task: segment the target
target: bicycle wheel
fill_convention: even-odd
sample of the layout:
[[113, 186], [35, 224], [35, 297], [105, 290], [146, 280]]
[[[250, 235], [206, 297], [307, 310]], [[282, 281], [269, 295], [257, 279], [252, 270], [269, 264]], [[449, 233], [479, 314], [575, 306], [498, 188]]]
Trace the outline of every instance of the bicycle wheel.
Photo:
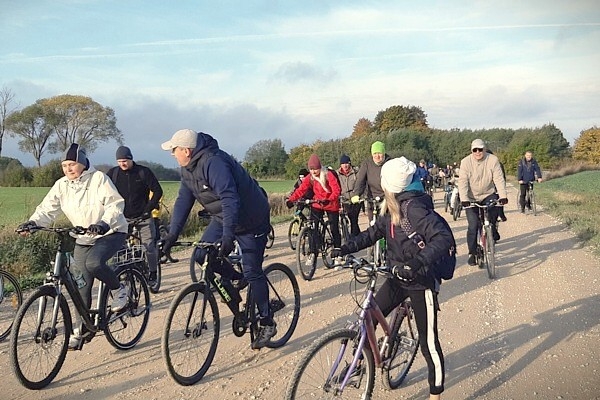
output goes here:
[[[392, 328], [393, 338], [385, 355], [386, 360], [382, 375], [382, 381], [385, 387], [390, 390], [398, 388], [402, 384], [408, 373], [414, 361], [419, 345], [419, 337], [412, 307], [408, 301], [407, 306], [408, 313], [397, 317]], [[400, 312], [405, 313], [404, 308]]]
[[13, 275], [6, 271], [0, 269], [0, 341], [4, 340], [9, 335], [17, 312], [23, 301], [22, 292], [19, 284], [17, 280]]
[[314, 275], [316, 269], [317, 257], [317, 253], [311, 251], [311, 245], [314, 233], [310, 226], [305, 226], [300, 231], [296, 247], [296, 259], [298, 268], [304, 280], [310, 281]]
[[350, 226], [349, 220], [347, 216], [343, 216], [345, 217], [340, 218], [340, 222], [341, 234], [342, 244], [347, 242], [350, 238], [350, 229], [349, 224]]
[[203, 251], [199, 248], [195, 247], [190, 258], [190, 274], [192, 282], [199, 282], [204, 280], [204, 273], [205, 269], [197, 260], [201, 251]]
[[182, 289], [171, 302], [163, 330], [161, 345], [162, 355], [169, 374], [178, 384], [186, 386], [192, 385], [201, 380], [208, 370], [215, 355], [218, 343], [220, 328], [219, 312], [215, 298], [203, 282], [190, 284]]
[[267, 242], [265, 247], [266, 249], [270, 249], [273, 246], [275, 237], [274, 229], [272, 225], [271, 224], [269, 233], [267, 235]]
[[495, 244], [494, 239], [492, 233], [492, 226], [485, 226], [485, 238], [486, 236], [484, 251], [485, 259], [485, 264], [487, 268], [488, 276], [490, 279], [494, 279], [496, 274], [495, 267], [496, 267], [495, 262]]
[[[146, 280], [140, 272], [131, 266], [119, 274], [119, 279], [127, 288], [129, 293], [128, 298], [128, 304], [123, 310], [116, 313], [110, 312], [105, 316], [108, 320], [104, 329], [105, 334], [108, 341], [112, 346], [120, 350], [125, 350], [133, 348], [141, 339], [144, 333], [148, 323], [150, 312], [150, 298], [149, 291]], [[105, 286], [103, 292], [104, 300], [104, 304], [109, 305], [112, 299], [112, 291]]]
[[299, 219], [295, 218], [290, 222], [290, 224], [288, 230], [288, 240], [290, 247], [292, 250], [296, 250], [296, 246], [297, 240], [300, 230], [300, 226], [301, 224]]
[[297, 325], [300, 311], [300, 293], [298, 283], [292, 271], [286, 265], [279, 263], [275, 263], [268, 266], [264, 272], [267, 278], [269, 287], [269, 302], [271, 311], [273, 318], [277, 325], [277, 335], [271, 339], [267, 345], [270, 348], [277, 348], [283, 346], [291, 337]]
[[460, 216], [462, 209], [462, 205], [457, 201], [456, 200], [452, 211], [453, 220], [456, 221]]
[[358, 335], [356, 331], [348, 329], [339, 329], [327, 333], [319, 338], [307, 349], [297, 366], [288, 385], [285, 396], [287, 400], [300, 399], [364, 399], [371, 398], [374, 385], [375, 371], [373, 355], [366, 340], [363, 347], [361, 364], [351, 373], [342, 392], [340, 387], [346, 376], [353, 359], [358, 342]]
[[445, 211], [446, 213], [449, 212], [450, 204], [450, 200], [447, 192], [446, 191], [444, 198]]
[[[62, 367], [68, 350], [68, 343], [72, 328], [71, 317], [66, 299], [61, 295], [57, 295], [54, 285], [45, 285], [35, 290], [19, 309], [16, 316], [10, 338], [10, 357], [12, 369], [20, 383], [28, 389], [37, 390], [42, 389], [52, 382]], [[57, 314], [53, 316], [53, 310], [57, 310]]]
[[335, 259], [331, 255], [334, 248], [332, 235], [331, 233], [330, 226], [328, 222], [326, 222], [323, 241], [324, 246], [324, 250], [322, 252], [322, 258], [324, 265], [327, 269], [332, 269], [335, 265]]

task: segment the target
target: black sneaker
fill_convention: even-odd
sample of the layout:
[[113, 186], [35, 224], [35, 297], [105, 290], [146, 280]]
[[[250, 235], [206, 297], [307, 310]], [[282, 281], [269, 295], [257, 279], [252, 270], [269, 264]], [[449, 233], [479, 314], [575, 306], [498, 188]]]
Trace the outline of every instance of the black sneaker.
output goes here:
[[475, 258], [475, 255], [471, 254], [470, 253], [468, 260], [468, 265], [473, 266], [477, 265]]
[[524, 208], [521, 208], [520, 213], [523, 213], [524, 215], [525, 211]]
[[272, 325], [260, 326], [258, 334], [254, 342], [252, 343], [251, 348], [254, 350], [260, 349], [266, 346], [272, 337], [274, 337], [277, 333], [276, 323], [274, 321]]
[[499, 242], [500, 240], [500, 234], [495, 230], [493, 233], [493, 237], [495, 242]]

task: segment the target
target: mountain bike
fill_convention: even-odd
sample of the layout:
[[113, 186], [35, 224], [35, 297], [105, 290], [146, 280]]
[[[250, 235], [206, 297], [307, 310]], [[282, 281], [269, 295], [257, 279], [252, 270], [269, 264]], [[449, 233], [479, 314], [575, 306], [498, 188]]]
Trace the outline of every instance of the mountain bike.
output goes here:
[[534, 216], [538, 215], [537, 214], [536, 202], [534, 188], [534, 183], [530, 181], [527, 185], [525, 200], [525, 205], [532, 211]]
[[[150, 272], [148, 262], [146, 245], [142, 241], [141, 232], [138, 226], [148, 219], [145, 218], [140, 216], [140, 217], [128, 220], [130, 231], [126, 244], [127, 248], [133, 250], [127, 254], [135, 254], [135, 258], [140, 260], [138, 264], [147, 282], [150, 282]], [[159, 292], [161, 283], [162, 273], [161, 261], [162, 257], [160, 255], [162, 246], [156, 244], [157, 262], [156, 279], [152, 285], [148, 284], [149, 290], [155, 294]]]
[[[335, 261], [331, 256], [331, 252], [334, 248], [332, 235], [329, 222], [324, 219], [324, 215], [314, 220], [312, 213], [310, 218], [305, 224], [298, 236], [296, 248], [296, 258], [298, 269], [305, 280], [310, 281], [313, 277], [316, 270], [317, 258], [320, 252], [324, 264], [326, 268], [330, 269], [335, 266]], [[315, 203], [323, 204], [323, 200], [302, 200], [301, 203], [308, 205]]]
[[38, 226], [28, 230], [29, 232], [44, 231], [54, 233], [59, 237], [55, 259], [52, 265], [52, 270], [47, 273], [46, 283], [38, 288], [29, 296], [18, 310], [10, 338], [10, 358], [13, 371], [22, 385], [29, 389], [42, 389], [52, 382], [60, 370], [65, 360], [70, 336], [73, 332], [72, 318], [64, 290], [70, 295], [73, 305], [83, 320], [82, 339], [77, 349], [81, 350], [84, 344], [90, 342], [97, 333], [104, 332], [106, 338], [111, 345], [120, 350], [131, 349], [139, 342], [147, 326], [150, 309], [150, 296], [146, 281], [139, 269], [139, 262], [131, 262], [133, 257], [126, 254], [130, 249], [120, 250], [113, 258], [114, 267], [121, 282], [125, 284], [129, 292], [127, 305], [118, 312], [113, 312], [111, 307], [113, 292], [101, 280], [97, 290], [95, 308], [88, 309], [78, 290], [77, 268], [72, 262], [72, 257], [68, 250], [71, 233], [84, 234], [87, 230], [81, 227], [61, 228], [47, 228]]
[[17, 278], [7, 271], [0, 269], [0, 341], [4, 340], [9, 335], [17, 312], [22, 303], [23, 299], [22, 291]]
[[[385, 387], [389, 389], [396, 389], [403, 383], [414, 360], [419, 346], [419, 337], [410, 300], [407, 299], [394, 309], [386, 319], [377, 304], [374, 297], [378, 276], [391, 277], [394, 267], [386, 266], [378, 266], [365, 260], [347, 256], [346, 262], [353, 270], [353, 279], [361, 286], [366, 283], [366, 290], [361, 304], [358, 300], [358, 296], [352, 295], [358, 307], [356, 311], [359, 320], [350, 323], [347, 327], [328, 332], [315, 341], [306, 351], [299, 361], [286, 390], [285, 398], [289, 400], [296, 399], [334, 398], [371, 399], [375, 381], [375, 368], [380, 369], [379, 374]], [[374, 322], [382, 327], [378, 336]]]
[[304, 200], [296, 203], [297, 205], [296, 210], [294, 213], [294, 217], [290, 223], [288, 230], [288, 241], [291, 249], [296, 251], [296, 245], [298, 236], [300, 232], [304, 225], [309, 219], [307, 213], [303, 210], [307, 210], [310, 214], [310, 207], [305, 206]]
[[489, 279], [494, 279], [496, 275], [495, 242], [493, 234], [493, 229], [489, 217], [489, 209], [492, 207], [496, 207], [497, 200], [491, 200], [483, 205], [473, 202], [472, 201], [468, 208], [479, 207], [479, 224], [477, 234], [477, 247], [475, 256], [475, 260], [479, 268], [486, 268], [487, 270]]
[[[192, 283], [181, 290], [173, 299], [170, 305], [163, 330], [161, 345], [163, 358], [169, 374], [180, 385], [192, 385], [201, 380], [208, 370], [214, 358], [218, 343], [221, 323], [217, 303], [210, 287], [216, 287], [216, 291], [233, 314], [232, 328], [235, 336], [240, 337], [249, 331], [251, 343], [256, 338], [259, 326], [258, 311], [253, 301], [250, 286], [248, 286], [245, 302], [240, 311], [239, 304], [241, 295], [228, 285], [223, 285], [213, 270], [214, 266], [223, 261], [218, 255], [219, 243], [195, 242], [179, 242], [174, 245], [194, 246], [203, 249], [207, 254], [202, 281]], [[298, 322], [300, 309], [300, 296], [298, 284], [292, 271], [285, 264], [275, 263], [266, 267], [264, 271], [268, 282], [270, 311], [277, 326], [277, 335], [270, 340], [266, 347], [275, 348], [283, 346], [291, 337]]]

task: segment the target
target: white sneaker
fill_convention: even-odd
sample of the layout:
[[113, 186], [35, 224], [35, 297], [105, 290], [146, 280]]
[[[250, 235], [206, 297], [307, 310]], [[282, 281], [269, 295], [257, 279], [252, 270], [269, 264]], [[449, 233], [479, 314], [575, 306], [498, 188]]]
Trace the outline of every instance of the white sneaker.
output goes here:
[[117, 293], [113, 295], [113, 300], [111, 306], [111, 310], [114, 312], [118, 312], [122, 310], [127, 304], [128, 300], [128, 292], [126, 286], [122, 283], [121, 283]]
[[80, 330], [79, 328], [74, 328], [72, 334], [69, 339], [68, 349], [70, 350], [74, 350], [79, 349], [80, 344], [82, 339], [81, 335]]
[[314, 259], [314, 254], [309, 254], [307, 258], [306, 259], [305, 265], [311, 267], [312, 267]]

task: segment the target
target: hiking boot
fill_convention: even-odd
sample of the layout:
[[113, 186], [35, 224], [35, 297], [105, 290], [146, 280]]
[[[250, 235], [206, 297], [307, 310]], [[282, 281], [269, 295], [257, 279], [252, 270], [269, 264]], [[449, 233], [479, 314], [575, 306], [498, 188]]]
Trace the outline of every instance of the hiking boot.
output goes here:
[[468, 265], [473, 266], [477, 265], [474, 254], [469, 254], [468, 263]]
[[72, 335], [70, 336], [68, 346], [68, 350], [79, 350], [81, 345], [82, 339], [80, 329], [76, 328], [73, 331]]
[[117, 293], [113, 295], [113, 300], [111, 304], [111, 308], [112, 312], [118, 312], [122, 310], [127, 305], [128, 301], [128, 291], [124, 283], [121, 283]]
[[258, 334], [254, 342], [252, 343], [251, 348], [255, 350], [260, 349], [266, 346], [272, 337], [274, 337], [277, 333], [276, 323], [274, 321], [272, 325], [260, 326]]
[[154, 272], [150, 272], [149, 275], [148, 282], [148, 286], [152, 286], [156, 285], [157, 279], [157, 273], [156, 271]]
[[311, 253], [307, 256], [305, 264], [307, 266], [312, 267], [314, 260], [315, 255]]
[[525, 211], [524, 208], [521, 208], [520, 213], [523, 213], [524, 215]]

